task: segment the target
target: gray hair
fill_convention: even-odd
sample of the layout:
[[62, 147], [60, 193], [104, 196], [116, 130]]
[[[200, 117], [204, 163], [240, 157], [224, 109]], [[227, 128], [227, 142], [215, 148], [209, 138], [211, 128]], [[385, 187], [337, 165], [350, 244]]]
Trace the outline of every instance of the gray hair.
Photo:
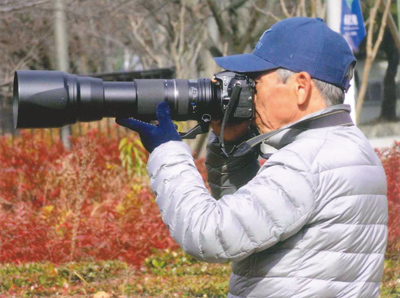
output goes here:
[[[341, 88], [314, 78], [312, 80], [325, 101], [327, 106], [337, 105], [338, 104], [342, 104], [344, 100], [344, 92]], [[286, 69], [280, 68], [276, 70], [278, 77], [282, 83], [286, 84], [287, 81], [295, 72]]]

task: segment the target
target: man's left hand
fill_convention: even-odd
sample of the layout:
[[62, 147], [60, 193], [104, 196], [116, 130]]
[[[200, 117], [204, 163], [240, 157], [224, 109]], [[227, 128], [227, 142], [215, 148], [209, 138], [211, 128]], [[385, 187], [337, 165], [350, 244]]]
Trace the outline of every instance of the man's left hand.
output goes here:
[[139, 133], [142, 142], [147, 151], [151, 152], [157, 147], [164, 143], [171, 141], [181, 141], [181, 138], [174, 125], [171, 119], [169, 107], [167, 102], [163, 101], [157, 105], [156, 113], [159, 124], [158, 125], [154, 125], [132, 118], [117, 118], [115, 122], [120, 125], [128, 128]]

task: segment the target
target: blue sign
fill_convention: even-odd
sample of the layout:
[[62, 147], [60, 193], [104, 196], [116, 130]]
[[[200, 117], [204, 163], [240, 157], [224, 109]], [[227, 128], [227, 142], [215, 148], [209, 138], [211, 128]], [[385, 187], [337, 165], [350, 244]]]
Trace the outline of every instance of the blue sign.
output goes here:
[[366, 32], [360, 4], [359, 0], [342, 0], [341, 30], [341, 33], [346, 40], [349, 44], [353, 51], [357, 51], [360, 44], [366, 35]]

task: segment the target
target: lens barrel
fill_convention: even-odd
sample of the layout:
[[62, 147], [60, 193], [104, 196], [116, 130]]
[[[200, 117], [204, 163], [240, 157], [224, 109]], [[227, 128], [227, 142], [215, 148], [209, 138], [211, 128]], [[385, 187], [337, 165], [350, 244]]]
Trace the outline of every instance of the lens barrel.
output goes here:
[[58, 71], [16, 71], [14, 78], [13, 103], [14, 124], [15, 128], [44, 128], [61, 127], [68, 124], [73, 124], [78, 121], [85, 122], [100, 120], [104, 117], [134, 117], [144, 120], [156, 120], [156, 108], [159, 102], [167, 101], [170, 107], [172, 119], [181, 121], [188, 120], [200, 120], [205, 114], [220, 115], [221, 90], [209, 79], [189, 80], [166, 80], [160, 79], [136, 80], [132, 82], [105, 82], [98, 78], [77, 76]]

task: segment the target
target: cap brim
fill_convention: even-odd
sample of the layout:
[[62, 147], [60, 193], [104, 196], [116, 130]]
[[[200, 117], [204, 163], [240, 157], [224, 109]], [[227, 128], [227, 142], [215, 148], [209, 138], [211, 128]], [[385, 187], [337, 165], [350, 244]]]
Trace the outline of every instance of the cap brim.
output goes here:
[[214, 58], [217, 65], [226, 70], [238, 72], [253, 72], [264, 71], [278, 68], [278, 66], [271, 63], [257, 56], [252, 53], [245, 54], [235, 55], [230, 56]]

